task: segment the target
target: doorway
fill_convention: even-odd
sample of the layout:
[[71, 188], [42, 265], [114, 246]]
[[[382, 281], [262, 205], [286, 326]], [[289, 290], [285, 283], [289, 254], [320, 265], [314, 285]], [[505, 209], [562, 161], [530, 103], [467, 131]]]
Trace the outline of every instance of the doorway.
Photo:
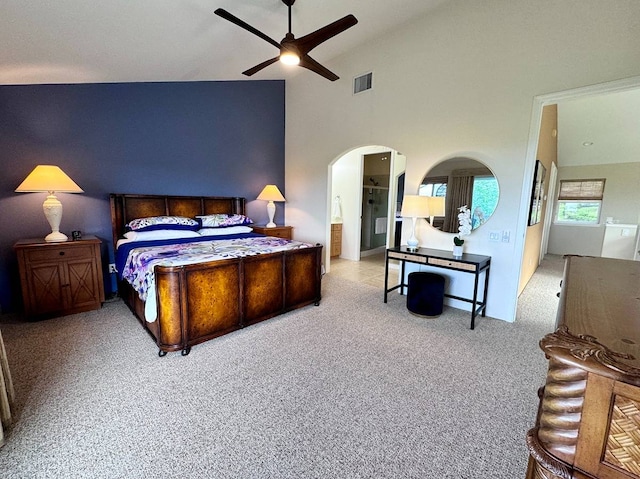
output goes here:
[[[357, 261], [368, 254], [372, 254], [394, 244], [396, 235], [397, 198], [400, 179], [404, 173], [406, 166], [406, 158], [399, 152], [392, 148], [379, 145], [371, 145], [352, 149], [339, 155], [328, 167], [328, 195], [327, 202], [328, 216], [326, 236], [327, 244], [325, 251], [325, 268], [329, 272], [331, 259], [331, 236], [332, 223], [339, 223], [342, 234], [340, 240], [340, 253], [336, 258]], [[365, 157], [375, 165], [365, 169]], [[334, 213], [339, 209], [339, 219]], [[334, 207], [339, 203], [339, 208]]]
[[389, 221], [388, 215], [389, 211], [389, 195], [391, 152], [386, 152], [363, 155], [362, 201], [360, 256], [368, 256], [383, 252], [387, 242], [387, 232]]
[[[575, 100], [603, 99], [611, 94], [637, 91], [640, 87], [640, 77], [633, 77], [628, 79], [616, 81], [535, 97], [530, 130], [523, 194], [528, 196], [533, 179], [533, 174], [544, 107], [556, 105], [560, 108]], [[599, 255], [598, 245], [602, 240], [589, 240], [601, 232], [601, 227], [582, 228], [580, 236], [576, 236], [574, 231], [567, 240], [559, 241], [564, 230], [571, 229], [564, 226], [556, 227], [554, 232], [553, 218], [555, 195], [554, 188], [556, 181], [550, 173], [548, 195], [544, 226], [537, 242], [538, 250], [535, 254], [527, 256], [526, 251], [527, 224], [521, 226], [525, 231], [519, 237], [524, 239], [520, 245], [521, 255], [520, 274], [525, 268], [525, 262], [533, 257], [538, 263], [547, 251], [552, 254], [572, 254]], [[573, 142], [567, 141], [567, 131], [569, 124], [563, 120], [563, 111], [558, 112], [558, 125], [557, 136], [565, 135], [564, 142], [574, 144], [580, 151], [580, 155], [571, 155], [559, 148], [557, 162], [558, 168], [570, 166], [575, 168], [584, 164], [593, 170], [613, 156], [618, 163], [625, 163], [621, 154], [613, 154], [611, 142], [614, 134], [622, 134], [626, 131], [621, 127], [618, 119], [614, 120], [610, 115], [615, 115], [615, 108], [611, 107], [605, 111], [606, 115], [598, 115], [614, 128], [608, 135], [608, 140], [595, 141], [603, 146], [608, 145], [607, 154], [593, 155], [595, 157], [592, 163], [587, 162], [595, 131], [588, 131], [589, 136]], [[529, 198], [522, 197], [521, 217], [527, 218]], [[580, 237], [580, 244], [592, 250], [576, 251], [576, 237]], [[563, 251], [558, 248], [557, 243], [570, 246], [572, 251]], [[567, 159], [572, 157], [580, 160], [580, 164], [568, 164]], [[586, 115], [591, 125], [594, 115]], [[597, 134], [606, 133], [606, 128], [602, 127]], [[613, 145], [619, 145], [622, 141], [613, 141]], [[581, 177], [583, 173], [576, 170], [576, 174]], [[605, 206], [603, 203], [603, 213], [606, 218]], [[613, 186], [613, 182], [608, 182], [607, 187]], [[572, 130], [577, 125], [571, 125]], [[525, 289], [521, 283], [520, 288]]]

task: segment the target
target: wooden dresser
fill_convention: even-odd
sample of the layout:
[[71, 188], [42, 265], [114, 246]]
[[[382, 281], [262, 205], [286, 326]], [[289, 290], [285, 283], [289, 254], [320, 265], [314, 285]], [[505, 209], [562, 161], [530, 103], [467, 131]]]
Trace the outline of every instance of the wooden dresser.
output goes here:
[[27, 239], [16, 242], [14, 246], [18, 261], [25, 316], [31, 318], [39, 318], [57, 316], [99, 309], [105, 300], [100, 249], [101, 241], [93, 236], [85, 236], [82, 240], [46, 243], [41, 239]]
[[540, 402], [536, 424], [526, 436], [530, 455], [526, 479], [587, 478], [624, 479], [640, 478], [640, 262], [615, 259], [569, 256], [566, 261], [559, 306], [556, 331], [544, 337], [539, 345], [550, 362], [545, 386], [540, 391]]

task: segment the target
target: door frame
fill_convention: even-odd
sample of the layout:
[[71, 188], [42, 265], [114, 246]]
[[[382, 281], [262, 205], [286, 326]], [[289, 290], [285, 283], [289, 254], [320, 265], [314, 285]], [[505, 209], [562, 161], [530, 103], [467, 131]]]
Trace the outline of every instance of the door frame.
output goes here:
[[[564, 101], [602, 94], [621, 92], [640, 88], [640, 75], [628, 78], [546, 94], [533, 97], [532, 111], [525, 162], [525, 167], [521, 192], [520, 208], [515, 247], [519, 257], [516, 262], [518, 271], [516, 272], [518, 279], [521, 275], [528, 218], [530, 187], [533, 181], [534, 167], [536, 159], [537, 147], [539, 139], [543, 106], [560, 103]], [[516, 299], [513, 304], [513, 311], [511, 311], [511, 317], [515, 318], [518, 304], [518, 294], [519, 282], [515, 281], [512, 287], [514, 288], [513, 295]]]

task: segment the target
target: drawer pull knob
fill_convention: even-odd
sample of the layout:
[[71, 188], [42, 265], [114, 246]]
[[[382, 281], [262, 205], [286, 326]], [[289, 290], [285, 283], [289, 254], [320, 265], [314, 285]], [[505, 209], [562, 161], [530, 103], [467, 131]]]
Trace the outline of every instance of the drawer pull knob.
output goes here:
[[64, 256], [65, 252], [64, 251], [60, 251], [59, 254], [60, 256]]

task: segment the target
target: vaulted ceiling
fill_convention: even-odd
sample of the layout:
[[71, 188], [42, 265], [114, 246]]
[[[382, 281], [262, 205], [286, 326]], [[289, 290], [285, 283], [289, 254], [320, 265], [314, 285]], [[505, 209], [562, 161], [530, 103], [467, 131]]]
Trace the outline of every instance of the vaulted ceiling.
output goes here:
[[[274, 46], [213, 14], [215, 8], [223, 8], [279, 42], [287, 31], [287, 6], [280, 0], [54, 0], [3, 0], [0, 16], [0, 84], [112, 82], [228, 80], [248, 79], [241, 72], [278, 54]], [[322, 64], [358, 45], [397, 29], [417, 16], [425, 15], [448, 0], [297, 0], [292, 8], [292, 32], [298, 38], [349, 14], [354, 14], [360, 23], [312, 50], [312, 57]], [[295, 74], [316, 75], [306, 70], [282, 66], [277, 62], [250, 79], [283, 79]]]

